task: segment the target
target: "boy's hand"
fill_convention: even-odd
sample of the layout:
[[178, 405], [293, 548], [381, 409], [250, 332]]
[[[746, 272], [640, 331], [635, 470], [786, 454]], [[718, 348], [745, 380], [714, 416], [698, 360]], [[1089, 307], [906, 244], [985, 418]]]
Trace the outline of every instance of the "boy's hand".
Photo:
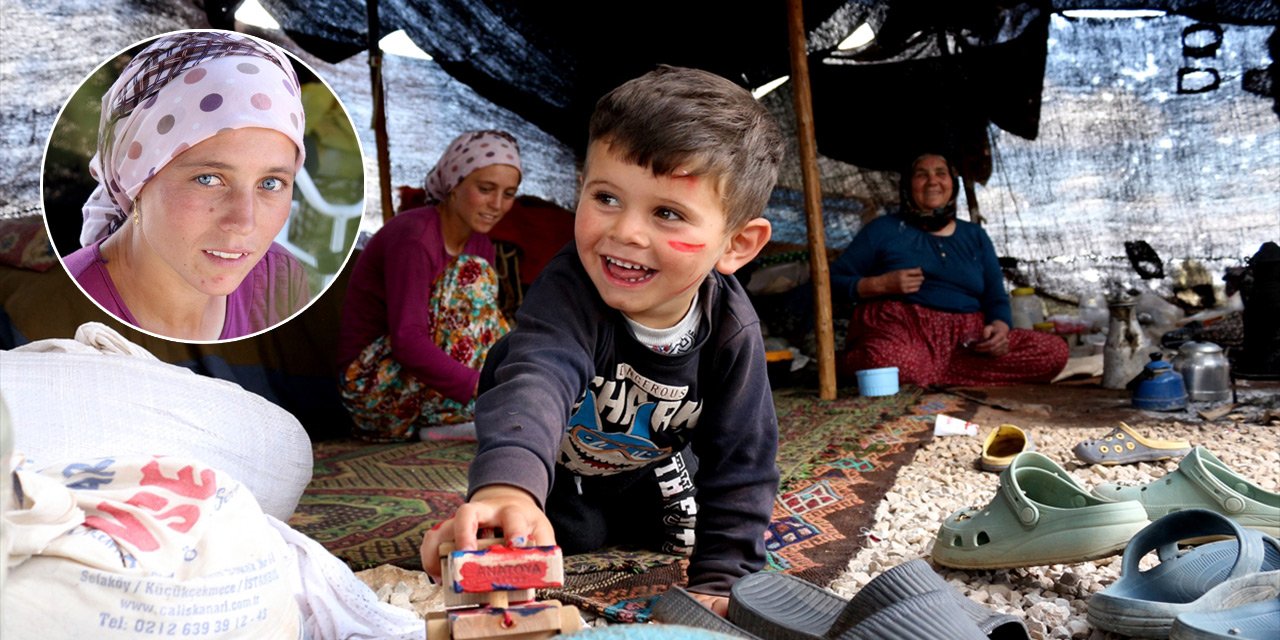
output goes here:
[[722, 617], [727, 616], [728, 598], [723, 596], [719, 596], [690, 592], [690, 594], [701, 603]]
[[548, 519], [529, 493], [517, 487], [506, 485], [491, 485], [478, 490], [467, 504], [460, 506], [454, 517], [444, 521], [427, 533], [420, 549], [424, 570], [439, 583], [441, 579], [439, 548], [441, 543], [453, 541], [457, 550], [476, 550], [477, 531], [482, 528], [501, 528], [510, 544], [517, 546], [546, 546], [555, 544], [554, 532]]

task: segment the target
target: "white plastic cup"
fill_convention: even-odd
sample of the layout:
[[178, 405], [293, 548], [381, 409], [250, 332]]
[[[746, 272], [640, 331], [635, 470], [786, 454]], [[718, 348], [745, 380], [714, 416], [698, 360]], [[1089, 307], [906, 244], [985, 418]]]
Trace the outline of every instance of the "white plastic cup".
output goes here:
[[856, 371], [857, 382], [860, 395], [868, 397], [895, 395], [899, 390], [899, 371], [897, 366]]

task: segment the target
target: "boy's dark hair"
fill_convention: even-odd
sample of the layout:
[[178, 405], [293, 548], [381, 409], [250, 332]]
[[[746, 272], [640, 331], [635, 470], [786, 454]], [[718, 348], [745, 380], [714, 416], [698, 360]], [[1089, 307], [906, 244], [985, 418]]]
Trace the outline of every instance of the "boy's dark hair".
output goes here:
[[783, 148], [782, 137], [774, 118], [746, 89], [716, 74], [695, 69], [662, 65], [656, 69], [619, 86], [598, 100], [589, 125], [589, 142], [606, 141], [625, 160], [651, 169], [655, 176], [669, 175], [683, 166], [693, 174], [718, 179], [729, 230], [735, 229], [749, 220], [761, 216], [777, 178]]

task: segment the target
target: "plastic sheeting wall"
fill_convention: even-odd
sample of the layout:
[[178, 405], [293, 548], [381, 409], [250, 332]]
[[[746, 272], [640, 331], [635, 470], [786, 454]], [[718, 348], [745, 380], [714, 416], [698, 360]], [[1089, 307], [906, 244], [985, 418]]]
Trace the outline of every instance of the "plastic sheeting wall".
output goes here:
[[[1039, 134], [1036, 140], [1026, 140], [992, 127], [993, 176], [975, 191], [987, 229], [1001, 255], [1018, 258], [1026, 280], [1061, 298], [1120, 286], [1168, 292], [1174, 284], [1172, 275], [1161, 281], [1141, 281], [1125, 257], [1124, 241], [1145, 240], [1156, 250], [1170, 275], [1187, 259], [1204, 265], [1217, 286], [1226, 267], [1238, 265], [1268, 240], [1280, 240], [1280, 124], [1271, 99], [1244, 91], [1241, 82], [1247, 70], [1268, 67], [1267, 40], [1273, 28], [1223, 24], [1220, 44], [1211, 57], [1184, 56], [1182, 30], [1200, 23], [1178, 15], [1138, 19], [1069, 19], [1055, 14], [1051, 19]], [[868, 199], [877, 210], [896, 208], [898, 176], [869, 171], [820, 158], [824, 189]], [[804, 209], [779, 203], [770, 209], [777, 241], [805, 242]], [[860, 225], [856, 208], [827, 212], [827, 247], [844, 248]], [[1214, 68], [1220, 80], [1216, 89], [1195, 93], [1178, 93], [1180, 68]], [[764, 98], [784, 122], [792, 118], [789, 91], [780, 90]], [[1183, 90], [1200, 89], [1211, 74], [1186, 74]], [[1216, 40], [1203, 29], [1196, 29], [1186, 40], [1195, 46]], [[793, 166], [781, 181], [798, 189], [799, 171]], [[961, 196], [960, 217], [965, 218], [966, 204]]]

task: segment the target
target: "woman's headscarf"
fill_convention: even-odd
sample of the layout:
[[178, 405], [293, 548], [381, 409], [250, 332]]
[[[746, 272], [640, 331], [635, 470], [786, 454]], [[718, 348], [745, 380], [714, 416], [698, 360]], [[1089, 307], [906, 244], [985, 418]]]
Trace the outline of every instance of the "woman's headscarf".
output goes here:
[[[950, 159], [939, 153], [928, 152], [914, 158], [900, 178], [900, 209], [899, 214], [908, 224], [929, 232], [938, 231], [955, 219], [959, 184], [958, 173]], [[918, 163], [926, 156], [940, 156], [946, 163], [952, 182], [950, 198], [943, 206], [930, 210], [920, 209], [914, 198], [912, 185], [914, 172]]]
[[305, 153], [303, 139], [305, 116], [300, 97], [300, 85], [289, 58], [279, 47], [246, 35], [217, 31], [191, 31], [162, 36], [131, 60], [103, 98], [97, 151], [90, 163], [90, 173], [99, 184], [83, 207], [82, 245], [89, 245], [114, 232], [128, 216], [136, 197], [148, 180], [184, 151], [226, 129], [257, 127], [278, 131], [293, 141], [298, 150], [295, 171], [302, 166]]
[[427, 175], [425, 181], [428, 202], [435, 203], [444, 201], [450, 192], [472, 172], [483, 167], [498, 164], [504, 164], [512, 166], [522, 173], [518, 142], [511, 134], [497, 130], [466, 131], [454, 139]]

